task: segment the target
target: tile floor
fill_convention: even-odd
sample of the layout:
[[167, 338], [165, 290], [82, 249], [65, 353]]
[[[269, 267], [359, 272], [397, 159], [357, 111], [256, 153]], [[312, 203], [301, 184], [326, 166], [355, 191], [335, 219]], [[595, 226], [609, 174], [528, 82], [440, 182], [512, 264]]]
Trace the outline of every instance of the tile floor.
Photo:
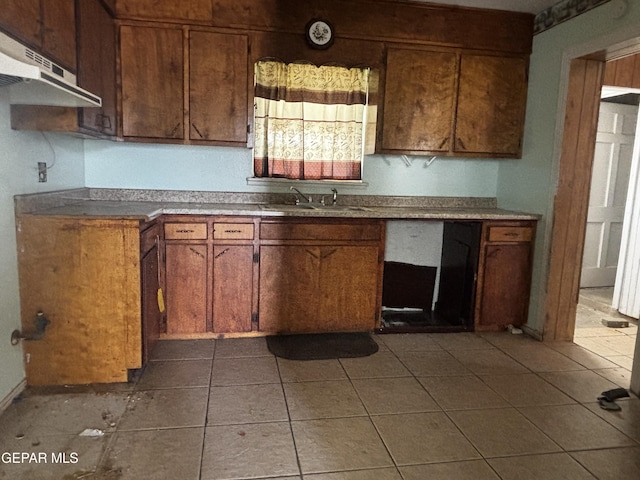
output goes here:
[[[211, 480], [215, 479], [328, 480], [413, 480], [640, 479], [640, 398], [621, 399], [622, 412], [602, 411], [595, 399], [603, 391], [619, 386], [628, 387], [628, 377], [615, 355], [605, 356], [575, 344], [543, 344], [518, 334], [448, 334], [378, 335], [379, 352], [367, 358], [303, 362], [280, 359], [270, 354], [263, 338], [239, 339], [162, 341], [154, 352], [153, 359], [135, 381], [120, 385], [28, 390], [0, 416], [0, 452], [44, 454], [47, 463], [7, 463], [5, 456], [0, 463], [0, 478], [15, 480], [129, 480]], [[52, 463], [51, 453], [66, 453], [67, 463]], [[85, 429], [97, 429], [102, 436], [80, 436]]]

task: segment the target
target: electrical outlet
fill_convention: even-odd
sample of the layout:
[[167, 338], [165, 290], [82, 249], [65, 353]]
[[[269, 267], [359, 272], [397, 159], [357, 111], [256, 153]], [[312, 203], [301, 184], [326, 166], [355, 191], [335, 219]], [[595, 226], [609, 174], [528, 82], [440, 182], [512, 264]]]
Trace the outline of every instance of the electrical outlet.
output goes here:
[[46, 162], [39, 162], [37, 163], [38, 167], [38, 181], [39, 183], [43, 183], [47, 182], [47, 166]]

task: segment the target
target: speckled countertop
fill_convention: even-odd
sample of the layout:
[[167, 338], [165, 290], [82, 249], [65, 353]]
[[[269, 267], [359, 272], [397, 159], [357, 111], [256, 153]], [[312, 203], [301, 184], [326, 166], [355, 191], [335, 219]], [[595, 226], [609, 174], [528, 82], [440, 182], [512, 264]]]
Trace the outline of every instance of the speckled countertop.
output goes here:
[[266, 217], [325, 217], [440, 220], [448, 219], [471, 220], [537, 220], [541, 216], [531, 213], [510, 211], [496, 208], [495, 198], [457, 197], [417, 197], [340, 195], [336, 206], [315, 204], [295, 206], [291, 193], [244, 193], [101, 189], [79, 189], [15, 196], [17, 214], [30, 214], [80, 217], [87, 218], [109, 218], [150, 220], [164, 214], [257, 216]]

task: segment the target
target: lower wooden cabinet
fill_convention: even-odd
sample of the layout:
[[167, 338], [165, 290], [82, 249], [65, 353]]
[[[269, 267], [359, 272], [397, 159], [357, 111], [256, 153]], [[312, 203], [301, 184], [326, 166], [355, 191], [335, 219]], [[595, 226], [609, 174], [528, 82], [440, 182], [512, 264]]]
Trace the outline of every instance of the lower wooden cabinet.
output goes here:
[[22, 326], [22, 333], [33, 333], [36, 313], [41, 310], [50, 321], [42, 340], [23, 342], [27, 383], [31, 385], [51, 385], [124, 382], [128, 380], [128, 370], [142, 367], [140, 225], [138, 220], [112, 220], [26, 215], [17, 218], [17, 234]]
[[161, 259], [160, 255], [161, 229], [159, 224], [155, 223], [149, 227], [142, 230], [141, 237], [140, 262], [141, 266], [142, 324], [142, 355], [144, 364], [148, 360], [159, 337], [163, 320], [163, 312], [161, 308], [162, 303], [159, 299], [158, 293], [161, 288]]
[[482, 229], [475, 314], [475, 331], [504, 330], [508, 325], [519, 326], [526, 322], [529, 303], [532, 269], [533, 242], [535, 237], [535, 222], [484, 222]]
[[253, 245], [234, 245], [214, 245], [213, 250], [213, 331], [219, 333], [248, 332], [252, 330], [254, 249]]
[[259, 331], [271, 333], [292, 333], [373, 330], [378, 324], [381, 292], [384, 227], [381, 221], [355, 222], [299, 222], [261, 223], [259, 318]]

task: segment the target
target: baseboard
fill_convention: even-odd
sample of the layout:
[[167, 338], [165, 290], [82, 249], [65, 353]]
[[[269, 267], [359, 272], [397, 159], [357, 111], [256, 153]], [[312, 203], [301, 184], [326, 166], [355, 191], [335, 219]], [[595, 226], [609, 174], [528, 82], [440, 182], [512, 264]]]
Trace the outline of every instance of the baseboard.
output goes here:
[[4, 412], [12, 403], [14, 399], [22, 393], [26, 387], [26, 377], [3, 399], [0, 402], [0, 414]]

